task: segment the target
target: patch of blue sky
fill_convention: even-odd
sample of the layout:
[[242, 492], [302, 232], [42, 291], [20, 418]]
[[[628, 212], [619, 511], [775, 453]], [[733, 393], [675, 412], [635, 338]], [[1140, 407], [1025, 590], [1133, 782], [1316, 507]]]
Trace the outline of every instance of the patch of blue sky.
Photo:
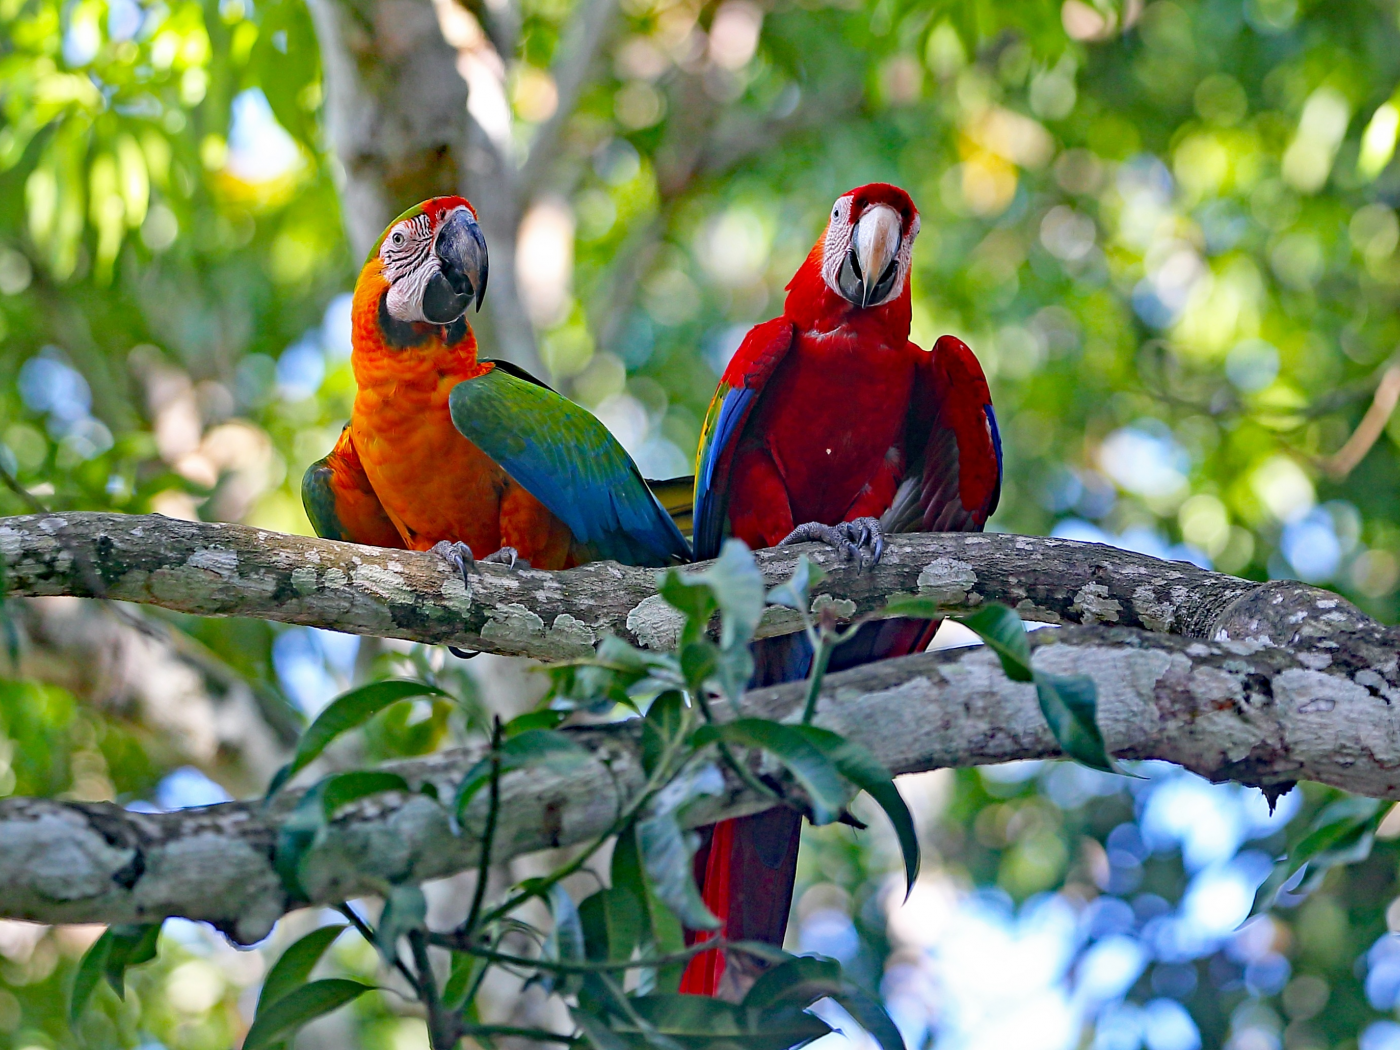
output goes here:
[[290, 174], [306, 162], [293, 137], [278, 123], [265, 95], [260, 88], [248, 88], [233, 98], [226, 170], [235, 177], [250, 184], [269, 183]]
[[298, 707], [309, 716], [314, 716], [342, 691], [351, 677], [359, 643], [358, 637], [312, 628], [288, 628], [279, 634], [273, 645], [273, 662], [283, 689]]

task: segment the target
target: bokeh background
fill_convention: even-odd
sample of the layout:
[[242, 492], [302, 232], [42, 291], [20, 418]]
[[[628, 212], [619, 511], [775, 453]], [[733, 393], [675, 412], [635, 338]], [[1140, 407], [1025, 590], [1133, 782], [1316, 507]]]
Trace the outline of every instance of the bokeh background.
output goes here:
[[[302, 470], [329, 449], [350, 409], [348, 296], [367, 244], [399, 209], [431, 193], [464, 189], [482, 210], [493, 261], [482, 344], [539, 371], [606, 421], [651, 477], [687, 473], [709, 392], [748, 325], [772, 316], [837, 193], [877, 178], [906, 186], [924, 215], [913, 271], [915, 339], [958, 333], [984, 361], [1003, 428], [1007, 475], [994, 529], [1100, 540], [1259, 579], [1291, 576], [1333, 588], [1392, 623], [1400, 578], [1399, 362], [1400, 6], [1393, 0], [1063, 0], [0, 0], [0, 458], [25, 492], [0, 490], [0, 514], [44, 507], [162, 513], [309, 532], [297, 493]], [[1132, 782], [1053, 762], [904, 778], [924, 835], [925, 874], [901, 905], [891, 843], [839, 826], [808, 835], [791, 945], [836, 956], [885, 999], [912, 1048], [1054, 1050], [1400, 1050], [1399, 821], [1387, 821], [1372, 856], [1241, 926], [1270, 863], [1335, 793], [1304, 785], [1270, 808], [1259, 793], [1148, 764]], [[445, 662], [441, 653], [250, 621], [206, 621], [59, 599], [6, 604], [0, 676], [0, 791], [171, 808], [259, 792], [302, 720], [352, 682], [397, 667], [440, 675], [481, 711], [519, 709], [540, 685], [509, 661]], [[288, 917], [263, 947], [239, 952], [195, 924], [168, 922], [158, 962], [134, 972], [124, 1003], [104, 991], [76, 1031], [63, 1020], [66, 983], [95, 930], [0, 923], [0, 1048], [236, 1046], [269, 959], [322, 915]], [[383, 994], [307, 1030], [299, 1046], [426, 1047], [422, 1024]], [[375, 724], [346, 762], [427, 751], [463, 732], [443, 708], [423, 707]], [[373, 976], [375, 952], [344, 937], [331, 966]]]

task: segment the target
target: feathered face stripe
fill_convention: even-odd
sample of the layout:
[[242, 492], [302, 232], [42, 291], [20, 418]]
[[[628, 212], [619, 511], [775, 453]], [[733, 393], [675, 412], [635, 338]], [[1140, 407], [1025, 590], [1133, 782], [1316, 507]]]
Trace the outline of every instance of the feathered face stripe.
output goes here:
[[383, 265], [383, 275], [390, 285], [386, 298], [386, 307], [391, 317], [404, 322], [424, 321], [422, 302], [427, 283], [440, 268], [433, 250], [433, 221], [425, 212], [400, 221], [392, 227], [381, 243], [379, 255]]

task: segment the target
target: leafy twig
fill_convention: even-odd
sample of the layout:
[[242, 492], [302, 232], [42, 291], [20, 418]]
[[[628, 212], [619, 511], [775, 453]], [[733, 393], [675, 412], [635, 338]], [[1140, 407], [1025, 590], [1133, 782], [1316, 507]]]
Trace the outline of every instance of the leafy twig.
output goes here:
[[[336, 910], [346, 918], [363, 938], [372, 946], [376, 943], [375, 933], [371, 927], [345, 902], [336, 905]], [[410, 985], [417, 993], [421, 994], [418, 980], [412, 972], [399, 960], [395, 960], [395, 966]]]
[[657, 791], [672, 779], [671, 764], [678, 750], [684, 745], [690, 733], [683, 729], [670, 740], [643, 788], [618, 815], [607, 829], [573, 860], [546, 877], [532, 881], [528, 889], [524, 889], [493, 909], [481, 920], [482, 924], [488, 924], [508, 914], [527, 900], [543, 895], [549, 888], [581, 869], [596, 851], [611, 838], [621, 832]]
[[488, 811], [482, 837], [478, 867], [478, 876], [468, 917], [459, 928], [465, 938], [470, 938], [477, 928], [488, 884], [491, 851], [499, 815], [500, 799], [500, 778], [501, 772], [500, 749], [502, 734], [502, 725], [498, 715], [494, 721], [492, 740], [492, 767], [488, 789], [489, 795]]

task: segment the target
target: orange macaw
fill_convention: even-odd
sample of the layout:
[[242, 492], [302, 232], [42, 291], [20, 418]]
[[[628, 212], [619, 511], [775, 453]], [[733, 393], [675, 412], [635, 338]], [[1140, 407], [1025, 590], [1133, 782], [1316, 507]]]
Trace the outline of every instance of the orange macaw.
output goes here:
[[303, 480], [303, 501], [318, 535], [374, 545], [436, 551], [465, 572], [476, 557], [557, 570], [600, 558], [657, 566], [690, 559], [687, 542], [647, 487], [631, 459], [597, 418], [509, 363], [477, 358], [477, 342], [465, 315], [473, 300], [479, 308], [488, 279], [487, 246], [472, 205], [459, 196], [433, 198], [407, 211], [390, 225], [370, 254], [357, 280], [352, 307], [352, 365], [358, 387], [350, 421], [332, 452], [309, 468]]

